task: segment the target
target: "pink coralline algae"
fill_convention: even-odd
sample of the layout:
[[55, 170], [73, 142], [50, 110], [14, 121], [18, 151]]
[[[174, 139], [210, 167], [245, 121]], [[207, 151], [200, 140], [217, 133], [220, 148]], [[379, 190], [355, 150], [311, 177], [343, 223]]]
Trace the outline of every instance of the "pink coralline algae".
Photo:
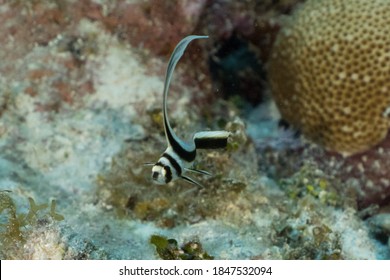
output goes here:
[[189, 34], [193, 33], [201, 13], [205, 4], [206, 0], [187, 1], [178, 1], [180, 0], [168, 1], [151, 0], [138, 3], [128, 3], [122, 2], [117, 5], [104, 21], [109, 30], [115, 34], [121, 39], [129, 41], [133, 46], [140, 47], [150, 50], [155, 54], [160, 55], [167, 55], [172, 51], [175, 45], [180, 39]]
[[321, 166], [327, 169], [329, 173], [333, 173], [344, 181], [346, 186], [357, 190], [357, 199], [358, 207], [361, 209], [374, 205], [385, 206], [390, 202], [390, 175], [389, 171], [390, 163], [390, 137], [388, 136], [381, 144], [363, 153], [346, 158], [336, 155], [329, 156], [330, 152], [326, 152], [326, 157], [319, 160]]

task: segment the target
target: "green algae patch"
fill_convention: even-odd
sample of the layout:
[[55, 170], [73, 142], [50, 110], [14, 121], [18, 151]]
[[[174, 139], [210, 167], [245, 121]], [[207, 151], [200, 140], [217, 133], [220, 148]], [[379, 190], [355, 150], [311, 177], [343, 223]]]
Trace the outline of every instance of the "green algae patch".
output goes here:
[[49, 215], [53, 218], [53, 220], [57, 221], [61, 221], [65, 219], [64, 216], [56, 212], [56, 200], [52, 200], [51, 204], [50, 211]]
[[338, 207], [344, 203], [340, 194], [341, 187], [341, 183], [335, 178], [329, 176], [315, 166], [310, 164], [306, 164], [296, 173], [292, 176], [286, 179], [282, 179], [280, 183], [281, 187], [285, 190], [288, 196], [292, 199], [300, 199], [306, 196], [310, 196], [315, 198], [319, 200], [322, 204], [327, 205]]
[[332, 260], [344, 258], [344, 251], [339, 227], [335, 221], [336, 217], [346, 215], [347, 210], [353, 212], [353, 208], [349, 204], [348, 198], [345, 197], [346, 186], [339, 179], [327, 174], [314, 163], [307, 162], [298, 171], [288, 178], [280, 180], [279, 185], [289, 199], [282, 209], [282, 214], [279, 219], [272, 221], [272, 228], [271, 239], [274, 245], [281, 249], [280, 251], [282, 259], [317, 259]]
[[[2, 248], [5, 249], [8, 244], [16, 243], [23, 240], [23, 235], [20, 229], [24, 224], [24, 216], [18, 216], [16, 212], [16, 207], [14, 202], [10, 196], [8, 191], [0, 191], [0, 215], [8, 214], [8, 218], [5, 219], [9, 222], [4, 224], [0, 224], [0, 243]], [[2, 257], [3, 252], [0, 254]]]
[[20, 258], [18, 250], [23, 247], [29, 236], [33, 233], [35, 228], [39, 227], [40, 225], [63, 220], [64, 216], [56, 212], [56, 205], [55, 200], [52, 200], [49, 213], [47, 210], [49, 204], [37, 204], [32, 197], [28, 197], [29, 205], [29, 209], [27, 213], [18, 213], [16, 204], [12, 198], [9, 191], [0, 191], [0, 218], [2, 222], [0, 225], [0, 258], [5, 259], [11, 259]]
[[320, 220], [308, 221], [304, 221], [297, 223], [296, 220], [288, 219], [289, 220], [274, 222], [273, 227], [276, 233], [273, 237], [275, 244], [281, 248], [282, 258], [291, 260], [300, 259], [310, 259], [335, 260], [342, 259], [342, 248], [339, 234], [333, 232], [327, 224]]
[[206, 252], [204, 251], [202, 245], [197, 241], [190, 241], [186, 243], [179, 247], [178, 242], [174, 239], [169, 239], [165, 237], [157, 235], [152, 235], [150, 239], [150, 243], [155, 246], [157, 254], [161, 259], [166, 260], [211, 260], [215, 258], [211, 256]]

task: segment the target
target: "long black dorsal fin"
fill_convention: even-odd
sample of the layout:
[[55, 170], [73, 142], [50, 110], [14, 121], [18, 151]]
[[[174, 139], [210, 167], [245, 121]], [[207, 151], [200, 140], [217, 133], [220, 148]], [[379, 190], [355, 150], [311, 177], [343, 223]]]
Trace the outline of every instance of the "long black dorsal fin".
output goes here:
[[181, 40], [175, 48], [169, 60], [166, 75], [164, 87], [163, 98], [163, 112], [164, 128], [166, 137], [168, 143], [177, 154], [181, 158], [188, 162], [192, 162], [195, 158], [196, 154], [196, 148], [194, 143], [188, 143], [180, 139], [175, 133], [171, 127], [169, 121], [167, 111], [167, 96], [171, 79], [176, 65], [183, 54], [186, 48], [191, 41], [195, 39], [199, 39], [208, 38], [208, 36], [202, 36], [192, 35], [188, 36]]

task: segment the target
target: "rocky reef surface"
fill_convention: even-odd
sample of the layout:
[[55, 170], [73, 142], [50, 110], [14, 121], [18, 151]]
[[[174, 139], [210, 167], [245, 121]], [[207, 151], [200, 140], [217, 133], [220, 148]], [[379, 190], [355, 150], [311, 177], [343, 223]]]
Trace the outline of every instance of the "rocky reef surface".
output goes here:
[[[282, 1], [211, 1], [204, 0], [172, 1], [138, 0], [126, 1], [0, 1], [0, 16], [5, 22], [0, 28], [0, 230], [0, 259], [359, 259], [390, 259], [390, 214], [382, 199], [359, 204], [360, 176], [348, 181], [341, 175], [355, 170], [354, 160], [338, 161], [338, 155], [330, 155], [319, 146], [298, 137], [294, 131], [280, 128], [278, 113], [270, 95], [266, 79], [266, 66], [271, 46], [283, 22], [280, 18], [290, 14], [299, 1], [290, 0]], [[187, 34], [208, 34], [210, 39], [192, 43], [175, 71], [168, 102], [171, 121], [176, 132], [185, 138], [202, 129], [226, 129], [233, 133], [227, 151], [200, 151], [195, 167], [211, 172], [213, 176], [196, 176], [203, 188], [179, 180], [165, 186], [153, 185], [150, 168], [143, 163], [156, 161], [166, 146], [163, 130], [161, 109], [165, 70], [169, 56], [178, 41]], [[333, 161], [335, 168], [352, 168], [341, 173], [322, 163], [325, 156]]]

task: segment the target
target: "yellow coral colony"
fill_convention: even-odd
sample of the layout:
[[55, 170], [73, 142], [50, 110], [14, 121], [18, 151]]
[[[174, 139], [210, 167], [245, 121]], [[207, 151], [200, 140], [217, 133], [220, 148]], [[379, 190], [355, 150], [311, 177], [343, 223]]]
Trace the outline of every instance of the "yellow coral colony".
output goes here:
[[276, 40], [269, 63], [269, 79], [274, 98], [284, 119], [302, 132], [309, 139], [327, 148], [345, 155], [350, 155], [364, 151], [377, 144], [386, 137], [390, 126], [390, 0], [308, 0], [287, 20]]

